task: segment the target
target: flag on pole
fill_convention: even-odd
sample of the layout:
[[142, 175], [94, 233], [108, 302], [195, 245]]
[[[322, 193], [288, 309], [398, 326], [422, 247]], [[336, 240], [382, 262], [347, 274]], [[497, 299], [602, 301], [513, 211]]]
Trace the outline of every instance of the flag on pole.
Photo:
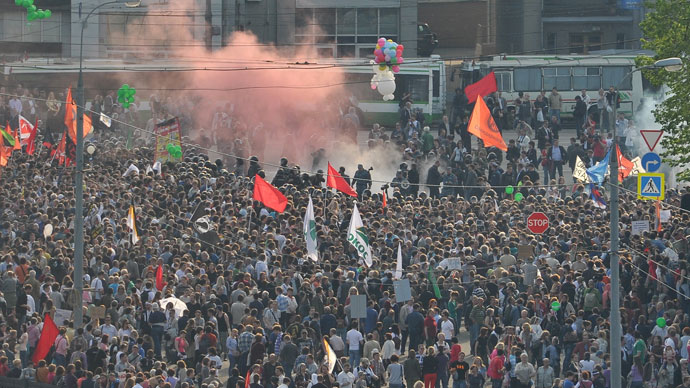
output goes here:
[[587, 169], [587, 173], [591, 181], [592, 182], [598, 184], [602, 184], [606, 175], [609, 173], [609, 164], [610, 156], [611, 152], [609, 151], [606, 155], [604, 159], [603, 159], [595, 165]]
[[468, 132], [483, 140], [485, 148], [488, 148], [493, 146], [503, 151], [507, 151], [507, 146], [486, 104], [481, 96], [477, 100], [468, 124]]
[[163, 265], [159, 264], [156, 271], [155, 282], [156, 282], [155, 287], [161, 292], [166, 284], [163, 279]]
[[[77, 122], [77, 106], [75, 102], [72, 97], [71, 88], [68, 91], [66, 102], [66, 108], [64, 120], [65, 125], [68, 129], [68, 133], [72, 141], [76, 144]], [[83, 137], [85, 137], [91, 132], [92, 128], [92, 122], [90, 117], [85, 112], [83, 115]]]
[[337, 357], [335, 353], [328, 343], [324, 337], [323, 342], [325, 350], [326, 361], [329, 369], [329, 373], [332, 373], [336, 364], [337, 360]]
[[267, 207], [277, 211], [277, 212], [282, 213], [286, 208], [288, 200], [280, 191], [262, 178], [257, 174], [254, 181], [253, 199], [262, 203]]
[[362, 258], [367, 266], [371, 267], [373, 263], [372, 257], [367, 231], [363, 224], [356, 203], [353, 209], [351, 218], [348, 229], [348, 242], [356, 248], [359, 256]]
[[18, 119], [19, 125], [19, 131], [20, 139], [23, 145], [28, 144], [28, 140], [32, 132], [37, 125], [38, 119], [36, 119], [36, 125], [32, 124], [23, 116], [19, 115]]
[[434, 293], [437, 299], [441, 299], [442, 296], [439, 288], [437, 282], [435, 275], [433, 273], [433, 269], [431, 264], [429, 264], [428, 267], [428, 278], [433, 287]]
[[36, 149], [36, 140], [38, 129], [38, 120], [37, 118], [36, 124], [32, 126], [29, 136], [26, 141], [27, 147], [25, 152], [29, 155], [33, 155]]
[[100, 121], [109, 128], [111, 127], [112, 123], [112, 119], [108, 116], [105, 113], [101, 112], [100, 117]]
[[623, 180], [631, 174], [635, 166], [634, 164], [623, 155], [618, 145], [616, 145], [616, 151], [618, 159], [619, 173], [619, 183], [624, 181]]
[[333, 167], [329, 161], [328, 166], [327, 183], [327, 187], [331, 187], [337, 189], [337, 190], [354, 197], [357, 197], [357, 193]]
[[127, 225], [131, 230], [131, 234], [132, 244], [136, 244], [139, 240], [139, 236], [138, 231], [136, 225], [136, 218], [135, 209], [133, 205], [130, 205], [127, 218]]
[[46, 314], [44, 320], [43, 328], [40, 335], [37, 345], [33, 353], [32, 360], [35, 366], [39, 361], [43, 359], [47, 356], [59, 333], [58, 328], [49, 314]]
[[401, 279], [403, 274], [403, 264], [401, 247], [401, 243], [399, 243], [397, 254], [397, 258], [396, 269], [394, 273], [394, 279]]
[[13, 150], [17, 150], [21, 151], [22, 145], [22, 144], [20, 140], [19, 129], [17, 128], [16, 127], [13, 134], [14, 138], [15, 142], [14, 141], [14, 146]]
[[386, 192], [383, 192], [382, 199], [382, 208], [384, 208], [384, 210], [387, 206], [387, 197]]
[[492, 71], [480, 80], [476, 82], [465, 87], [465, 93], [468, 99], [468, 103], [473, 103], [482, 96], [488, 95], [492, 93], [497, 91], [497, 84], [494, 71]]
[[659, 200], [658, 199], [655, 206], [656, 214], [657, 232], [662, 232], [661, 210], [661, 201]]
[[594, 206], [601, 209], [605, 209], [606, 207], [606, 203], [602, 194], [599, 190], [599, 188], [592, 183], [590, 183], [590, 196], [593, 202], [594, 202]]
[[573, 171], [573, 178], [578, 180], [583, 183], [588, 183], [592, 182], [587, 173], [587, 169], [585, 164], [579, 156], [576, 156], [576, 162], [575, 167]]
[[307, 250], [307, 256], [314, 261], [318, 261], [317, 240], [316, 222], [315, 219], [312, 199], [309, 195], [309, 201], [304, 218], [303, 224], [303, 229]]

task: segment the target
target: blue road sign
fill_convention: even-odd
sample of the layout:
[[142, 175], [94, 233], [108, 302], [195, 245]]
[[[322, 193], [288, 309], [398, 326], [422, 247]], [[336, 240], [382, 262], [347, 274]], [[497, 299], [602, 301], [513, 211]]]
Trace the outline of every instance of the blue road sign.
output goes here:
[[661, 159], [659, 155], [653, 152], [649, 152], [642, 156], [641, 163], [645, 171], [650, 172], [656, 172], [661, 166]]
[[665, 178], [664, 174], [658, 173], [642, 173], [638, 175], [638, 191], [637, 189], [638, 198], [643, 199], [664, 200], [665, 194]]

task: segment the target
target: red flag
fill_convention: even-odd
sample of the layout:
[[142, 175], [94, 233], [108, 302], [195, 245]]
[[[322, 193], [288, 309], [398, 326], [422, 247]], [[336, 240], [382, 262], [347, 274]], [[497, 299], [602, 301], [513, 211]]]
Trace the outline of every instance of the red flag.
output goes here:
[[59, 333], [58, 328], [49, 314], [45, 314], [44, 323], [36, 349], [34, 351], [32, 358], [34, 365], [38, 364], [39, 360], [44, 359], [47, 355]]
[[387, 204], [387, 197], [385, 192], [383, 192], [382, 207], [385, 208], [386, 208]]
[[10, 147], [5, 147], [0, 140], [0, 167], [4, 167], [8, 164], [8, 160], [11, 155], [12, 151]]
[[245, 388], [249, 388], [250, 386], [250, 380], [252, 371], [251, 367], [250, 369], [247, 373], [245, 383]]
[[617, 144], [617, 152], [619, 171], [619, 182], [623, 182], [623, 181], [632, 171], [635, 165], [631, 161], [624, 157]]
[[357, 198], [357, 193], [345, 180], [333, 167], [330, 163], [328, 163], [327, 186], [337, 189], [337, 190]]
[[656, 204], [656, 208], [657, 228], [657, 232], [662, 232], [661, 211], [661, 204], [660, 206], [661, 201], [659, 200], [657, 200]]
[[163, 267], [162, 265], [158, 265], [156, 272], [156, 277], [155, 281], [156, 283], [156, 287], [159, 291], [163, 291], [162, 290], [166, 284], [163, 280]]
[[282, 213], [285, 209], [288, 201], [286, 197], [276, 188], [262, 178], [257, 174], [255, 177], [253, 195], [253, 199], [262, 202], [267, 207]]
[[[32, 125], [29, 120], [24, 117], [20, 115], [18, 118], [19, 126], [18, 130], [22, 145], [28, 144], [28, 140], [35, 125]], [[36, 118], [36, 126], [38, 121], [38, 118]]]
[[37, 118], [36, 124], [32, 127], [32, 128], [29, 136], [27, 140], [27, 144], [26, 153], [29, 155], [33, 155], [35, 151], [36, 147], [37, 128], [38, 120]]
[[14, 132], [14, 139], [15, 141], [13, 150], [21, 150], [22, 145], [20, 141], [19, 131], [18, 127]]
[[478, 97], [488, 95], [492, 93], [497, 91], [497, 85], [495, 75], [493, 71], [487, 75], [477, 82], [469, 85], [465, 87], [465, 93], [470, 104], [476, 101]]
[[476, 103], [468, 124], [468, 132], [482, 139], [486, 148], [494, 146], [503, 151], [507, 151], [507, 147], [497, 126], [484, 100], [481, 97], [476, 99]]
[[[77, 112], [77, 108], [76, 104], [72, 98], [71, 87], [68, 91], [66, 102], [67, 103], [66, 108], [64, 122], [68, 129], [68, 133], [72, 141], [76, 144], [77, 122], [76, 123]], [[91, 119], [85, 112], [83, 115], [83, 137], [85, 137], [89, 134], [92, 129], [92, 124]]]

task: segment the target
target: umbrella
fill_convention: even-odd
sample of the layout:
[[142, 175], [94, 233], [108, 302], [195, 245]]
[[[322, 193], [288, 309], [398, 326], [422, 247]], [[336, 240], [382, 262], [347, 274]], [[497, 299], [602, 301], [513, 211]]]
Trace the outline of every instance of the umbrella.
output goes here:
[[177, 298], [173, 297], [169, 297], [159, 301], [159, 305], [161, 306], [161, 310], [165, 310], [168, 303], [172, 303], [173, 307], [175, 311], [176, 318], [180, 318], [185, 310], [187, 310], [187, 306], [184, 302]]

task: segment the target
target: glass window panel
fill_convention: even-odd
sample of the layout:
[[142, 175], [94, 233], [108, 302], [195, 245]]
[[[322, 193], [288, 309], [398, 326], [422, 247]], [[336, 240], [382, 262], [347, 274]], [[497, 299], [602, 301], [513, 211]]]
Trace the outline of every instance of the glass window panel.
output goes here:
[[378, 37], [374, 35], [368, 36], [364, 36], [358, 35], [357, 38], [357, 43], [371, 43], [372, 50], [372, 52], [375, 47], [378, 39]]
[[495, 73], [496, 77], [498, 91], [510, 91], [511, 83], [511, 73], [507, 72], [497, 72], [499, 73]]
[[377, 24], [378, 22], [377, 9], [373, 8], [361, 8], [357, 10], [357, 34], [366, 34], [377, 35]]
[[588, 68], [587, 69], [587, 75], [592, 76], [600, 76], [600, 68], [596, 67], [590, 67]]
[[315, 38], [315, 42], [317, 43], [324, 44], [331, 43], [335, 43], [335, 36], [330, 35], [328, 36], [316, 36]]
[[385, 36], [387, 38], [391, 38], [389, 35], [393, 34], [398, 35], [399, 33], [398, 20], [398, 8], [383, 8], [379, 10], [379, 35]]
[[535, 68], [526, 68], [524, 69], [515, 69], [514, 72], [515, 77], [514, 84], [515, 91], [537, 91], [541, 90], [542, 78], [541, 69]]
[[58, 12], [54, 12], [51, 17], [46, 19], [42, 20], [43, 34], [43, 42], [61, 42], [61, 18], [62, 14]]
[[21, 14], [20, 12], [15, 12], [9, 11], [5, 9], [3, 12], [0, 25], [0, 36], [2, 40], [15, 41], [22, 41], [22, 23], [23, 25], [22, 19], [26, 20], [26, 16]]
[[351, 57], [355, 57], [356, 52], [355, 47], [354, 45], [338, 45], [337, 48], [337, 56], [338, 58]]
[[359, 58], [365, 58], [369, 57], [373, 58], [373, 52], [374, 46], [370, 47], [372, 48], [366, 47], [360, 47], [358, 48]]
[[345, 36], [339, 35], [337, 38], [337, 43], [355, 43], [355, 37], [353, 36]]
[[313, 15], [313, 8], [304, 8], [302, 9], [296, 9], [295, 20], [295, 34], [300, 35], [311, 34], [313, 30], [312, 26], [315, 22]]
[[[616, 86], [631, 69], [630, 67], [626, 66], [621, 66], [619, 67], [603, 67], [602, 87], [607, 89], [611, 86]], [[631, 77], [627, 77], [624, 83], [618, 86], [620, 90], [631, 90], [632, 88]]]
[[440, 71], [436, 70], [433, 70], [432, 73], [433, 78], [433, 82], [432, 89], [433, 87], [432, 96], [435, 97], [439, 97], [440, 87]]
[[544, 76], [555, 76], [556, 74], [556, 69], [554, 68], [544, 68], [543, 71]]
[[339, 8], [337, 11], [337, 35], [346, 34], [355, 34], [355, 23], [356, 9], [352, 8]]
[[601, 84], [600, 71], [599, 67], [573, 67], [573, 89], [576, 90], [586, 89], [591, 90], [598, 90]]
[[41, 20], [35, 20], [33, 21], [24, 23], [23, 32], [24, 30], [23, 42], [41, 42]]
[[318, 31], [318, 30], [325, 35], [335, 35], [335, 18], [336, 13], [334, 8], [318, 8], [314, 10], [314, 25], [315, 23], [314, 29]]
[[322, 47], [317, 47], [317, 56], [321, 58], [333, 58], [334, 56], [334, 50], [332, 47], [328, 48]]

